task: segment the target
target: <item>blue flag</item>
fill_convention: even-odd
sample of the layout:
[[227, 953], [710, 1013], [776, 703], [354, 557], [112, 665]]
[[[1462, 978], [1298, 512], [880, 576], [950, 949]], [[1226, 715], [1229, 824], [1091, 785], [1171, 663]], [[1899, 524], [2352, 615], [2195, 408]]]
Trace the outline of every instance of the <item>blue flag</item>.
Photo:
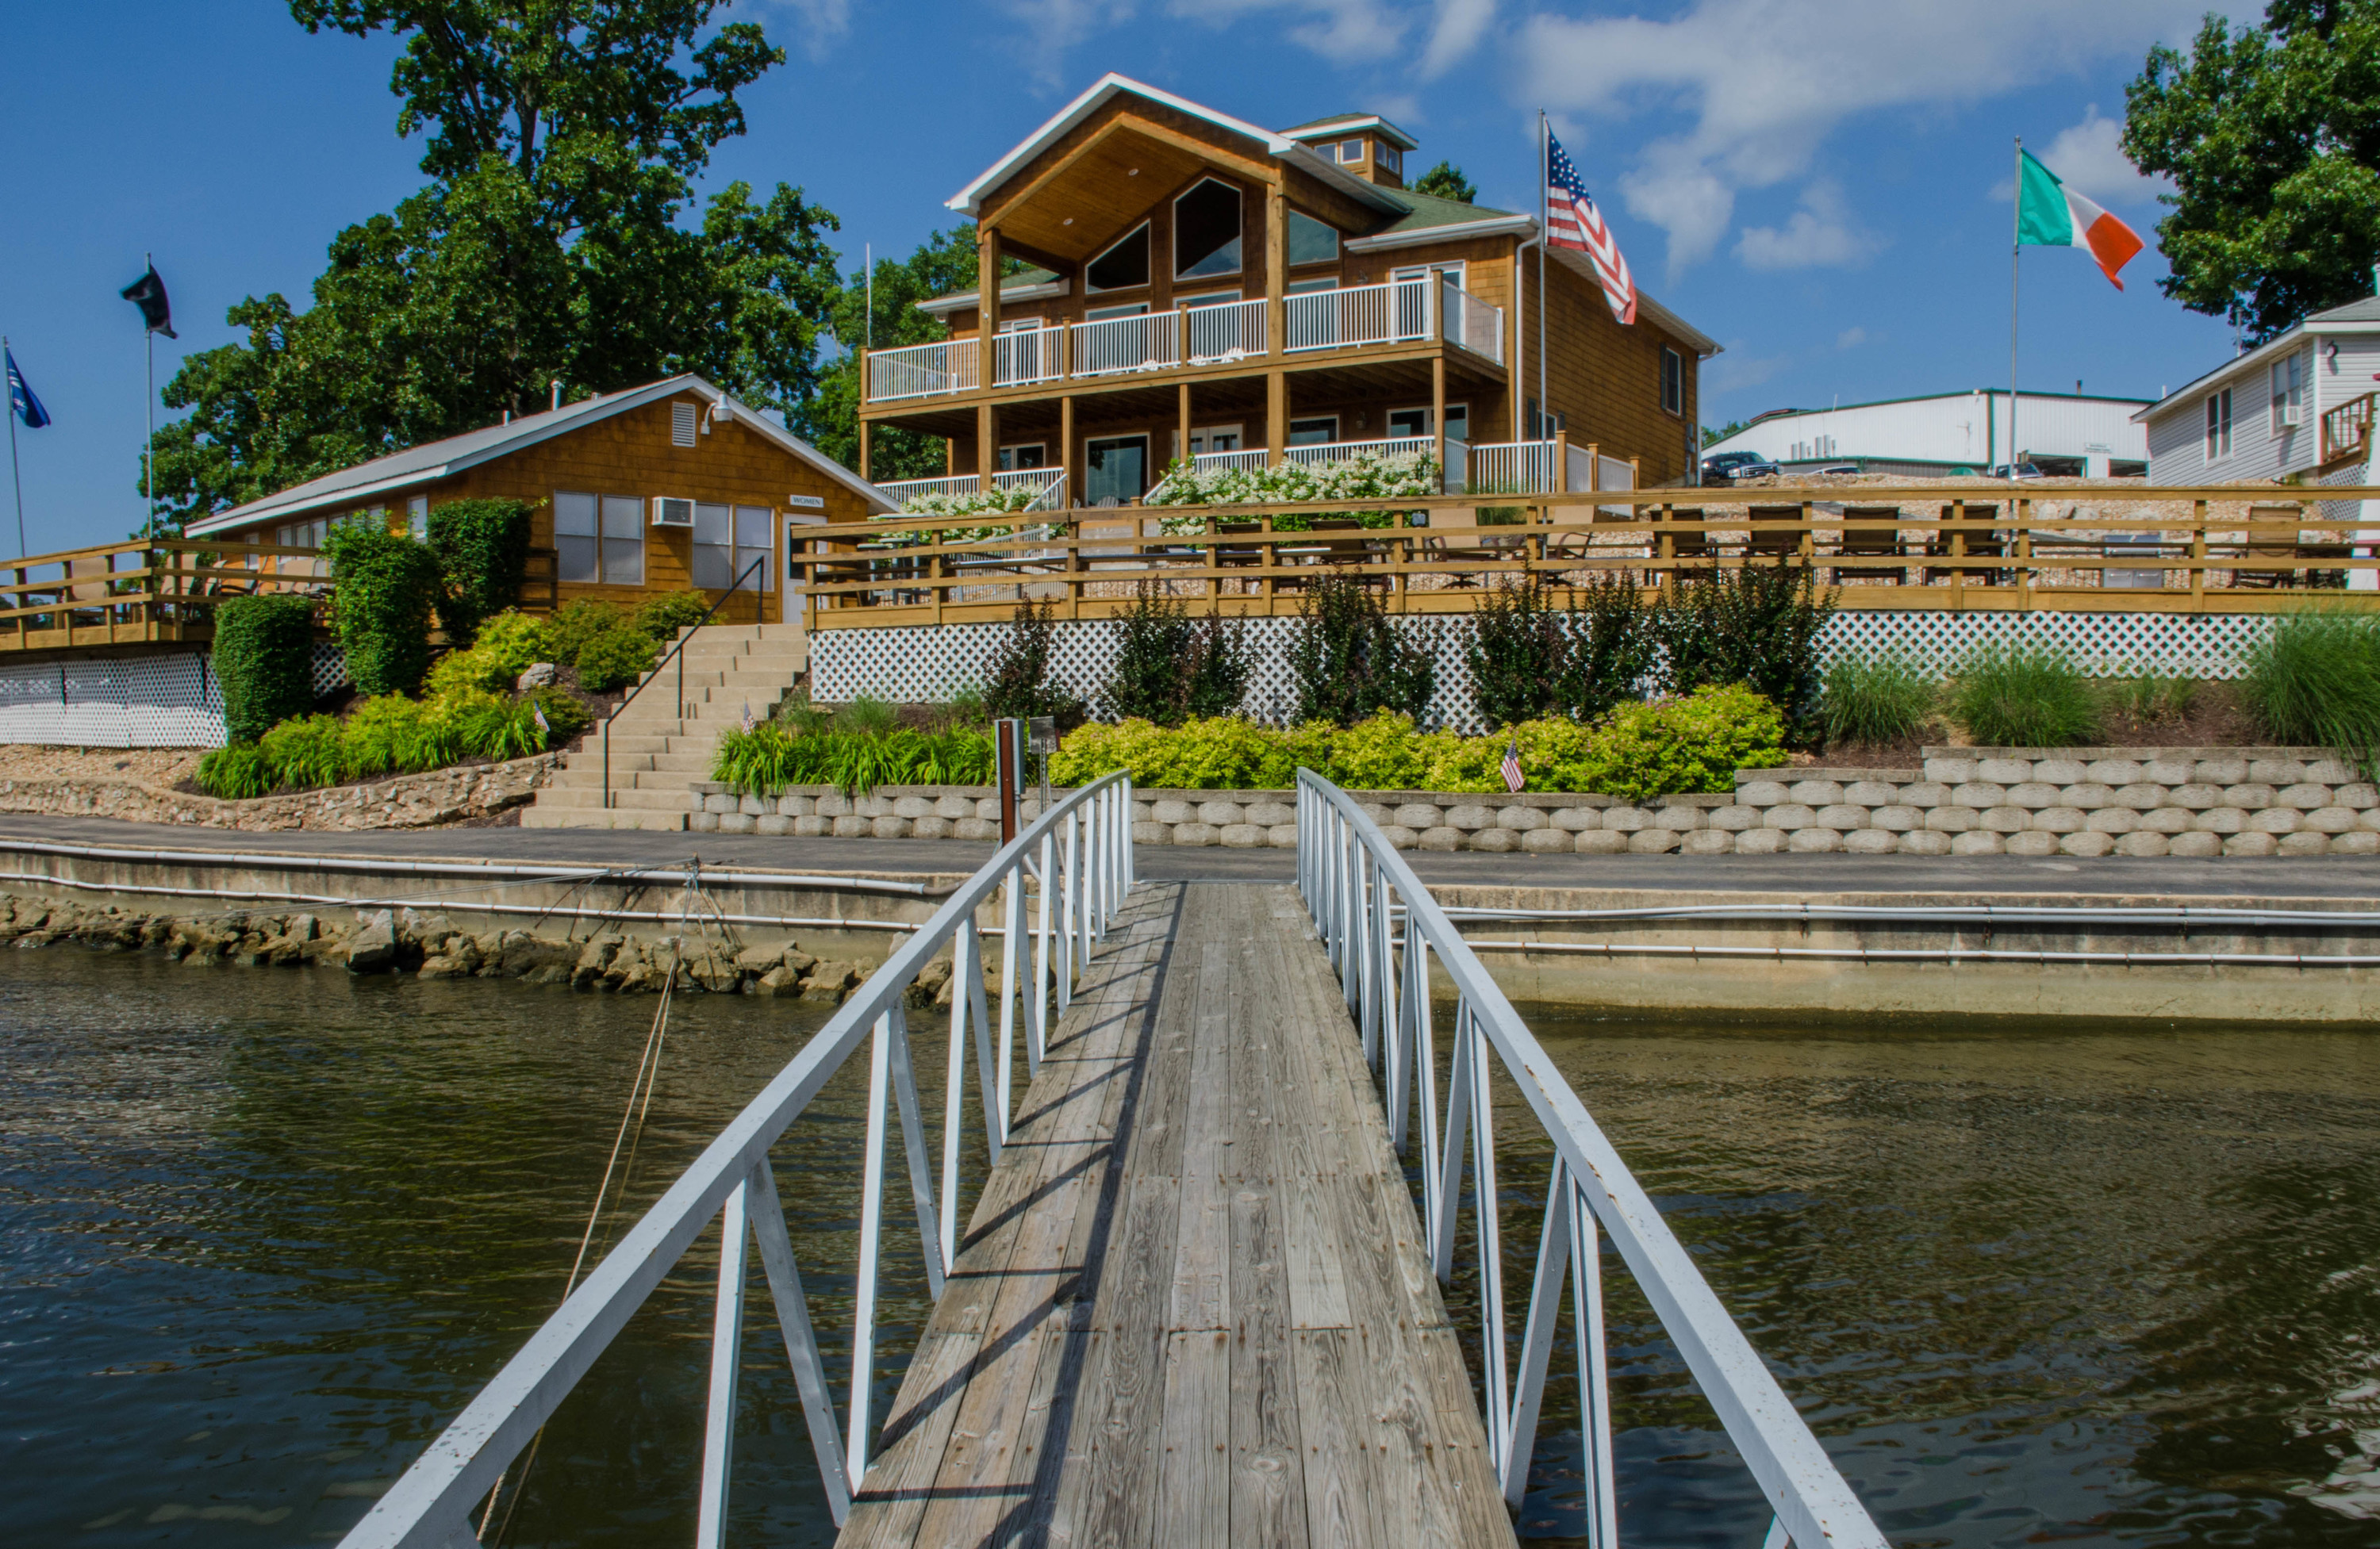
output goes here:
[[10, 351], [5, 351], [6, 375], [11, 410], [19, 418], [28, 429], [38, 429], [47, 426], [52, 422], [49, 414], [25, 381]]

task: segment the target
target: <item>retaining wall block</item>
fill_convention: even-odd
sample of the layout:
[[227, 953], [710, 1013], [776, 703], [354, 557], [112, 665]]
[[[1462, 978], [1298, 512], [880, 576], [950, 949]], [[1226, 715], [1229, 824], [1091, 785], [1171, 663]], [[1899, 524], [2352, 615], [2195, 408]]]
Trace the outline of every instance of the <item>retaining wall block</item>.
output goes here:
[[2168, 788], [2150, 781], [2142, 781], [2122, 786], [2114, 793], [2116, 805], [2137, 812], [2150, 810], [2166, 803]]
[[2195, 815], [2188, 809], [2176, 806], [2165, 806], [2142, 815], [2138, 831], [2155, 831], [2168, 836], [2190, 830]]
[[1972, 758], [1944, 756], [1925, 758], [1923, 768], [1926, 781], [1954, 786], [1975, 780], [1976, 761]]
[[1767, 808], [1763, 815], [1764, 827], [1791, 832], [1814, 827], [1815, 820], [1815, 812], [1806, 805], [1790, 804]]
[[2352, 854], [2362, 855], [2380, 854], [2380, 833], [2359, 829], [2350, 832], [2334, 835], [2331, 839], [2330, 853], [2336, 854]]
[[1916, 806], [1902, 805], [1888, 805], [1876, 807], [1870, 814], [1870, 826], [1876, 829], [1897, 833], [1915, 830], [1924, 828], [1925, 812]]
[[2178, 786], [2192, 782], [2194, 776], [2194, 762], [2184, 758], [2161, 756], [2143, 761], [2142, 777], [2144, 781], [2168, 786]]
[[2248, 830], [2278, 835], [2295, 831], [2301, 827], [2301, 816], [2293, 809], [2282, 808], [2267, 808], [2252, 814], [2248, 820]]
[[845, 814], [832, 818], [832, 836], [840, 838], [854, 837], [872, 837], [874, 832], [874, 820], [854, 814]]
[[2303, 819], [2301, 831], [2316, 831], [2327, 834], [2337, 834], [2353, 831], [2358, 828], [2357, 815], [2350, 809], [2338, 806], [2326, 806], [2309, 811]]
[[[1294, 821], [1294, 812], [1281, 808], [1279, 803], [1265, 802], [1246, 805], [1245, 821], [1269, 825], [1275, 821]], [[1375, 802], [1358, 802], [1358, 810], [1377, 826], [1384, 826], [1393, 820], [1393, 812], [1387, 805]], [[1279, 818], [1256, 817], [1258, 809], [1284, 811], [1286, 815]]]
[[836, 818], [854, 815], [855, 809], [851, 798], [838, 793], [820, 794], [816, 800], [816, 814], [821, 817]]
[[2361, 781], [2360, 773], [2350, 763], [2334, 758], [2319, 758], [2307, 761], [2301, 778], [2306, 782], [2333, 786], [2345, 786]]
[[1152, 803], [1136, 800], [1131, 804], [1130, 820], [1135, 823], [1153, 821]]
[[1417, 849], [1432, 852], [1452, 852], [1463, 848], [1463, 831], [1450, 825], [1440, 824], [1422, 831], [1417, 839]]
[[2117, 843], [2117, 853], [2132, 857], [2156, 857], [2169, 853], [2170, 841], [2168, 834], [2148, 829], [2142, 829], [2122, 837]]
[[1218, 844], [1219, 831], [1216, 826], [1199, 821], [1178, 823], [1172, 829], [1172, 842], [1175, 846], [1191, 847], [1204, 847]]
[[795, 837], [824, 837], [831, 834], [834, 819], [810, 814], [793, 819], [793, 833]]
[[1172, 831], [1171, 826], [1145, 819], [1132, 824], [1132, 838], [1135, 845], [1163, 846], [1172, 843]]
[[2244, 756], [2216, 755], [2197, 760], [2193, 768], [2192, 782], [2213, 784], [2219, 787], [2246, 782], [2250, 780], [2249, 762]]
[[2059, 786], [2072, 785], [2085, 781], [2090, 778], [2086, 766], [2072, 759], [2045, 759], [2034, 761], [2032, 779], [2035, 781]]
[[1973, 778], [1974, 782], [2009, 785], [2029, 781], [2033, 779], [2033, 761], [2028, 759], [1984, 757], [1976, 761]]
[[2035, 781], [2021, 782], [2010, 787], [2008, 793], [2006, 805], [2027, 810], [2043, 810], [2062, 805], [2060, 785]]
[[1899, 800], [1901, 805], [1928, 809], [1953, 805], [1950, 787], [1938, 781], [1925, 781], [1900, 787]]
[[755, 819], [755, 831], [759, 834], [772, 836], [783, 836], [789, 834], [794, 820], [778, 814], [765, 814]]
[[1469, 835], [1468, 846], [1471, 850], [1490, 853], [1510, 853], [1519, 848], [1519, 836], [1512, 830], [1490, 827], [1480, 829]]
[[1707, 827], [1710, 813], [1716, 810], [1693, 805], [1665, 805], [1654, 814], [1654, 824], [1682, 833], [1702, 830]]
[[1627, 848], [1629, 835], [1607, 829], [1580, 831], [1573, 841], [1574, 853], [1585, 854], [1609, 854], [1624, 853]]
[[872, 819], [896, 815], [892, 812], [892, 801], [889, 798], [877, 795], [867, 795], [854, 799], [853, 809], [855, 815]]
[[2061, 834], [2085, 830], [2088, 815], [2081, 809], [2066, 806], [2054, 806], [2034, 811], [2028, 831]]
[[1927, 830], [1956, 834], [1974, 829], [1977, 814], [1974, 809], [1962, 805], [1946, 805], [1926, 810], [1925, 823]]
[[1602, 827], [1602, 816], [1598, 809], [1585, 807], [1566, 807], [1555, 808], [1553, 815], [1553, 826], [1557, 829], [1573, 834], [1591, 830]]
[[1836, 804], [1822, 808], [1816, 815], [1817, 827], [1840, 832], [1853, 831], [1865, 829], [1869, 822], [1869, 812], [1867, 808], [1848, 804]]
[[1897, 853], [1928, 855], [1939, 855], [1950, 853], [1953, 843], [1951, 835], [1929, 829], [1920, 829], [1899, 834], [1896, 843]]
[[757, 831], [757, 817], [753, 815], [738, 811], [719, 815], [719, 831], [725, 833], [751, 833]]
[[2005, 841], [2005, 853], [2010, 854], [2040, 857], [2058, 853], [2059, 835], [2036, 829], [2007, 835]]
[[1898, 834], [1885, 829], [1870, 828], [1847, 832], [1842, 837], [1842, 847], [1848, 853], [1868, 854], [1892, 853], [1898, 847]]
[[2360, 829], [2376, 831], [2380, 831], [2380, 808], [2358, 809], [2358, 823]]
[[[1418, 832], [1440, 826], [1443, 815], [1439, 807], [1431, 804], [1407, 803], [1398, 806], [1392, 815], [1393, 821], [1398, 825]], [[1592, 809], [1575, 809], [1564, 808], [1565, 814], [1574, 811], [1591, 812]]]
[[2030, 826], [2030, 817], [2024, 808], [2002, 805], [1987, 808], [1977, 815], [1976, 827], [1980, 829], [2004, 834], [2025, 831]]
[[[978, 817], [978, 804], [974, 799], [961, 795], [946, 794], [933, 802], [933, 815], [953, 821]], [[1135, 803], [1134, 817], [1146, 818], [1146, 804]]]
[[2360, 811], [2380, 806], [2380, 794], [2371, 783], [2352, 782], [2338, 786], [2334, 792], [2334, 802], [2338, 805]]
[[1761, 811], [1756, 808], [1743, 804], [1713, 809], [1709, 815], [1709, 828], [1714, 830], [1738, 832], [1761, 827]]
[[[1295, 808], [1288, 805], [1274, 801], [1254, 802], [1247, 805], [1245, 821], [1268, 828], [1294, 824], [1296, 820]], [[1384, 828], [1399, 821], [1395, 813], [1384, 807], [1379, 809], [1382, 816], [1375, 817], [1374, 821]], [[1369, 814], [1373, 809], [1368, 804], [1365, 810]]]
[[2106, 784], [2091, 781], [2070, 783], [2061, 788], [2059, 805], [2088, 812], [2098, 810], [2114, 804], [2116, 793]]
[[[1402, 825], [1384, 826], [1381, 831], [1393, 849], [1403, 851], [1417, 848], [1419, 834], [1414, 829]], [[1294, 850], [1297, 842], [1297, 830], [1294, 823], [1274, 827], [1270, 831], [1270, 845], [1275, 848]]]
[[2248, 815], [2240, 809], [2227, 806], [2196, 811], [2192, 816], [2191, 831], [2224, 835], [2243, 831], [2247, 826]]
[[2305, 779], [2305, 764], [2301, 761], [2289, 758], [2269, 757], [2252, 759], [2247, 779], [2252, 783], [2267, 783], [2277, 787], [2300, 782]]
[[1804, 780], [1794, 782], [1790, 788], [1790, 801], [1815, 808], [1840, 803], [1843, 800], [1843, 788], [1840, 782], [1828, 780]]
[[2270, 784], [2251, 782], [2228, 787], [2222, 792], [2221, 798], [2225, 805], [2252, 811], [2273, 807], [2277, 803], [2277, 791]]
[[2003, 784], [1985, 781], [1969, 781], [1954, 787], [1950, 797], [1955, 805], [1981, 811], [2005, 805], [2006, 790]]
[[2276, 853], [2278, 840], [2271, 833], [2251, 830], [2230, 836], [2224, 841], [2222, 853], [2226, 855], [2269, 856]]
[[1494, 825], [1493, 810], [1484, 805], [1466, 804], [1453, 806], [1444, 814], [1444, 825], [1462, 830], [1472, 831], [1491, 829]]
[[740, 811], [740, 799], [733, 794], [710, 794], [702, 798], [702, 810], [708, 813], [722, 815]]
[[1715, 854], [1734, 853], [1738, 837], [1735, 831], [1715, 829], [1697, 829], [1682, 836], [1681, 853], [1692, 854]]
[[1499, 809], [1495, 817], [1498, 828], [1524, 833], [1542, 829], [1546, 826], [1546, 817], [1536, 808], [1522, 805], [1509, 805]]
[[1951, 851], [1957, 854], [1995, 854], [2004, 853], [2005, 841], [2001, 834], [1987, 829], [1976, 829], [1957, 835], [1952, 839]]
[[1201, 804], [1196, 811], [1199, 823], [1218, 829], [1245, 821], [1245, 811], [1241, 804], [1226, 801], [1211, 801]]
[[1152, 818], [1158, 823], [1172, 826], [1197, 820], [1197, 814], [1192, 805], [1182, 800], [1160, 800], [1152, 804]]
[[2285, 855], [2319, 855], [2328, 853], [2330, 841], [2328, 835], [2312, 830], [2301, 829], [2280, 837], [2277, 853]]
[[1679, 848], [1680, 839], [1677, 831], [1664, 828], [1652, 827], [1638, 829], [1627, 837], [1629, 853], [1643, 854], [1662, 853]]
[[2130, 806], [2112, 806], [2090, 812], [2087, 817], [2086, 829], [2091, 831], [2119, 835], [2131, 832], [2139, 827], [2140, 814]]
[[870, 820], [873, 836], [880, 839], [903, 839], [911, 837], [913, 827], [911, 819], [887, 813]]
[[689, 827], [692, 831], [717, 831], [722, 815], [707, 809], [692, 813], [689, 821]]
[[939, 840], [951, 838], [954, 821], [933, 814], [909, 820], [911, 825], [910, 837], [921, 840]]
[[[2131, 759], [2111, 758], [2095, 760], [2086, 766], [2087, 776], [2090, 781], [2113, 787], [2125, 785], [2140, 781], [2143, 777], [2140, 762]], [[2244, 761], [2240, 766], [2244, 772]]]
[[1641, 808], [1623, 805], [1605, 809], [1602, 815], [1602, 826], [1605, 829], [1624, 833], [1632, 833], [1648, 827], [1652, 820], [1651, 814]]
[[2328, 807], [2333, 805], [2330, 786], [2301, 781], [2285, 787], [2277, 791], [2275, 805], [2310, 812]]
[[1223, 847], [1237, 848], [1254, 848], [1268, 847], [1269, 841], [1269, 829], [1249, 822], [1238, 822], [1220, 826], [1218, 836], [1219, 841]]
[[918, 818], [935, 816], [934, 803], [925, 798], [917, 796], [905, 796], [895, 799], [892, 805], [892, 816], [914, 821]]
[[736, 797], [736, 810], [743, 815], [758, 817], [770, 815], [771, 805], [757, 795], [747, 794]]
[[1784, 804], [1792, 799], [1788, 787], [1782, 782], [1766, 779], [1744, 781], [1740, 779], [1734, 794], [1738, 804], [1757, 806], [1771, 806]]
[[1780, 829], [1764, 827], [1759, 829], [1739, 831], [1736, 836], [1736, 850], [1738, 853], [1770, 854], [1784, 852], [1789, 841], [1789, 832]]
[[997, 796], [978, 799], [975, 804], [974, 817], [997, 824], [1001, 817], [1001, 803]]
[[1880, 808], [1900, 803], [1900, 787], [1886, 781], [1863, 781], [1852, 782], [1845, 787], [1841, 801], [1848, 804], [1869, 808]]
[[1552, 828], [1542, 828], [1524, 832], [1521, 837], [1521, 848], [1524, 853], [1571, 853], [1575, 841], [1575, 835], [1570, 831]]
[[1802, 853], [1840, 852], [1842, 847], [1842, 836], [1838, 830], [1821, 828], [1802, 828], [1790, 832], [1787, 848], [1790, 852]]
[[2221, 854], [2224, 837], [2216, 833], [2194, 830], [2188, 832], [2168, 836], [2168, 852], [2169, 855], [2186, 858], [2209, 858]]
[[783, 816], [795, 818], [814, 816], [818, 809], [818, 798], [808, 795], [788, 795], [780, 798], [779, 810]]
[[2058, 837], [2058, 848], [2062, 853], [2082, 857], [2097, 857], [2106, 855], [2112, 851], [2115, 841], [2111, 836], [2099, 832], [2083, 830], [2065, 833]]
[[[953, 823], [952, 837], [957, 840], [978, 841], [997, 841], [1000, 832], [1000, 826], [996, 818], [976, 817], [958, 819]], [[1170, 841], [1170, 829], [1166, 829], [1166, 838], [1152, 839], [1149, 843], [1164, 843]], [[1159, 829], [1163, 826], [1151, 824], [1151, 829]]]

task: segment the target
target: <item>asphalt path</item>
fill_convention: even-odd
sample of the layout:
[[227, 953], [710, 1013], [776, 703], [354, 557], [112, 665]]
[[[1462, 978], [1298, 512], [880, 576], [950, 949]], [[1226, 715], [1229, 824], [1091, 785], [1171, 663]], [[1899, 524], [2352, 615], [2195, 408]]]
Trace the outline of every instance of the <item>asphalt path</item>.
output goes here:
[[[2004, 856], [1729, 855], [1575, 855], [1408, 852], [1406, 858], [1427, 884], [1695, 892], [1753, 892], [1794, 897], [1899, 893], [2206, 898], [2380, 899], [2380, 856], [2081, 859]], [[693, 856], [710, 865], [799, 872], [964, 876], [989, 860], [993, 845], [953, 841], [890, 841], [629, 830], [464, 828], [399, 830], [253, 832], [89, 817], [0, 814], [0, 839], [147, 849], [290, 855], [521, 862], [602, 866], [681, 865]], [[1286, 880], [1294, 873], [1293, 851], [1142, 846], [1135, 855], [1139, 875], [1151, 879], [1228, 882]]]

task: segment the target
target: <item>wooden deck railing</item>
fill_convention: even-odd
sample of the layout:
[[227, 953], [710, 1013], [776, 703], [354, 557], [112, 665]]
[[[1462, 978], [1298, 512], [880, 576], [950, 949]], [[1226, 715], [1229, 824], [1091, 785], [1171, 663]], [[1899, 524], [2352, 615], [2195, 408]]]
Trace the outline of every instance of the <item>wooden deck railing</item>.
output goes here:
[[2322, 419], [2321, 461], [2325, 465], [2352, 457], [2368, 456], [2368, 446], [2374, 415], [2375, 393], [2368, 393], [2325, 412]]
[[[328, 600], [334, 589], [326, 558], [317, 549], [183, 539], [135, 539], [115, 544], [0, 561], [0, 653], [159, 642], [201, 642], [212, 639], [214, 608], [232, 598], [291, 591]], [[558, 567], [553, 549], [532, 549], [518, 604], [528, 612], [551, 612], [558, 604]]]
[[[1615, 575], [1652, 593], [1692, 573], [1791, 559], [1812, 563], [1846, 608], [1888, 610], [2265, 612], [2321, 599], [2364, 608], [2379, 599], [2380, 567], [2380, 530], [2355, 530], [2359, 501], [2380, 490], [2261, 487], [2110, 490], [1980, 484], [1954, 487], [1624, 491], [1523, 496], [1490, 507], [1478, 495], [1299, 506], [1085, 509], [1056, 524], [983, 537], [984, 518], [899, 518], [802, 529], [807, 551], [791, 561], [809, 627], [826, 629], [1006, 620], [1020, 597], [1056, 602], [1062, 618], [1103, 617], [1122, 610], [1148, 580], [1176, 598], [1210, 599], [1227, 615], [1293, 614], [1305, 588], [1332, 566], [1365, 577], [1402, 612], [1466, 612], [1497, 580], [1536, 571], [1573, 587]], [[1393, 513], [1396, 526], [1363, 527], [1355, 513]], [[1310, 530], [1284, 530], [1279, 519], [1295, 513], [1313, 518]]]

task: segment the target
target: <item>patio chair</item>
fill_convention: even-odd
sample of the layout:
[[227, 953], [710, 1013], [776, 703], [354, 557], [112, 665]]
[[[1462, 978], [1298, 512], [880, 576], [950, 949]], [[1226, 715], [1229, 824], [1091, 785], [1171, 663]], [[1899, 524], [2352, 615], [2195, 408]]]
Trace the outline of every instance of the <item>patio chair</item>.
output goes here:
[[[1995, 587], [2009, 585], [2010, 574], [2006, 568], [1927, 567], [1923, 577], [1926, 585], [1948, 582], [1963, 572], [1963, 585]], [[2009, 552], [2009, 540], [2001, 530], [1964, 530], [1963, 557], [1971, 560], [1978, 558], [2005, 558]], [[1998, 516], [1998, 505], [1969, 502], [1962, 504], [1944, 504], [1940, 509], [1940, 519], [1947, 522], [1995, 521]], [[1925, 548], [1929, 556], [1947, 558], [1954, 553], [1951, 532], [1936, 532]]]
[[1748, 510], [1752, 527], [1748, 553], [1755, 558], [1790, 557], [1800, 555], [1803, 532], [1793, 528], [1779, 529], [1778, 524], [1802, 522], [1804, 509], [1796, 505], [1755, 505]]
[[[2246, 542], [2237, 550], [2238, 557], [2252, 563], [2272, 563], [2297, 560], [2304, 548], [2297, 539], [2293, 525], [2291, 536], [2260, 535], [2252, 530], [2258, 525], [2282, 523], [2297, 524], [2303, 521], [2304, 508], [2294, 505], [2252, 506], [2247, 516], [2252, 530]], [[2300, 576], [2294, 568], [2234, 571], [2231, 585], [2236, 589], [2273, 589], [2296, 587]]]
[[[1897, 506], [1846, 507], [1837, 558], [1901, 558], [1906, 554], [1898, 525], [1901, 514]], [[1900, 564], [1881, 566], [1847, 566], [1838, 563], [1833, 573], [1837, 584], [1852, 581], [1885, 581], [1895, 586], [1907, 585], [1908, 566]], [[1876, 524], [1857, 526], [1853, 523]]]

